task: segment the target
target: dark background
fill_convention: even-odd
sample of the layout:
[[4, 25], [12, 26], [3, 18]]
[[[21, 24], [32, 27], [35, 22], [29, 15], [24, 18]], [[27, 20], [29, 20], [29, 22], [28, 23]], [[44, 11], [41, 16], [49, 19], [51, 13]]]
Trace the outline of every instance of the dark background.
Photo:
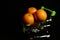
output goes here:
[[[52, 10], [55, 10], [58, 14], [59, 8], [60, 6], [59, 6], [59, 1], [58, 0], [36, 0], [36, 1], [32, 1], [32, 0], [29, 1], [29, 0], [15, 0], [15, 1], [11, 1], [11, 0], [8, 1], [8, 26], [9, 28], [8, 29], [9, 31], [8, 31], [8, 37], [9, 37], [9, 39], [13, 39], [13, 40], [16, 40], [17, 39], [18, 40], [18, 39], [21, 39], [22, 40], [22, 39], [24, 35], [23, 35], [23, 33], [22, 33], [22, 25], [21, 25], [21, 19], [23, 15], [26, 12], [27, 8], [31, 7], [32, 5], [33, 7], [40, 8], [41, 6], [45, 6], [46, 8], [52, 9]], [[53, 27], [54, 28], [54, 31], [51, 32], [53, 32], [56, 33], [56, 26]], [[55, 19], [55, 23], [57, 21], [57, 19], [60, 19], [56, 17], [54, 18]], [[52, 38], [54, 38], [55, 39], [56, 37], [53, 36]], [[56, 16], [57, 16], [57, 15]], [[53, 29], [52, 29], [53, 30]], [[55, 31], [55, 32], [54, 31]], [[52, 40], [53, 40], [53, 39]]]

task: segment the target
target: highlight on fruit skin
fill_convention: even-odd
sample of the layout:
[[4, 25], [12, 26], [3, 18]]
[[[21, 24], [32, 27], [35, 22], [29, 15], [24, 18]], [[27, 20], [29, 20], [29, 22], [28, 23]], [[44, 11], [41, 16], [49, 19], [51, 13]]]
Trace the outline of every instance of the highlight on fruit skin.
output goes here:
[[38, 10], [37, 10], [36, 14], [37, 18], [41, 21], [45, 21], [47, 18], [47, 14], [45, 10], [40, 9]]
[[29, 9], [28, 7], [28, 12], [32, 14], [33, 14], [38, 10], [34, 7], [30, 7]]
[[34, 18], [32, 14], [28, 13], [26, 13], [23, 17], [23, 22], [24, 20], [25, 24], [29, 26], [30, 25], [34, 24]]

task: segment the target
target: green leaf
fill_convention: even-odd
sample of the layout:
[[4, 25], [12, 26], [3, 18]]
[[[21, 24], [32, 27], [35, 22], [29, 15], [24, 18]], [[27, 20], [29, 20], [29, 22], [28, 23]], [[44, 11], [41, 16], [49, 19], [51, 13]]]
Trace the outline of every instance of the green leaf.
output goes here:
[[24, 23], [22, 22], [23, 31], [25, 34], [26, 29]]
[[42, 7], [40, 8], [44, 10], [44, 6], [40, 6]]
[[52, 11], [51, 16], [55, 16], [56, 14], [56, 12], [54, 11]]
[[27, 28], [23, 27], [23, 31], [25, 34], [26, 29]]

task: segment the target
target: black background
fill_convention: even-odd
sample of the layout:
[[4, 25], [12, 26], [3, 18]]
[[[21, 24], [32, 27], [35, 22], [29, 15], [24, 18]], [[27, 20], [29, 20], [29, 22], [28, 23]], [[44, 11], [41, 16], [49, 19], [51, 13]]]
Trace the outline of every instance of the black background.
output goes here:
[[[8, 24], [9, 28], [7, 29], [9, 29], [8, 34], [9, 39], [17, 40], [15, 39], [19, 40], [18, 39], [22, 40], [23, 36], [24, 36], [22, 32], [21, 19], [24, 13], [26, 12], [27, 8], [31, 7], [32, 6], [37, 7], [35, 8], [40, 8], [42, 6], [46, 6], [44, 7], [49, 8], [56, 11], [58, 15], [59, 8], [60, 6], [59, 5], [59, 1], [58, 0], [54, 1], [56, 0], [35, 0], [37, 1], [33, 0], [35, 1], [29, 0], [31, 1], [27, 0], [19, 0], [11, 1], [12, 0], [8, 1]], [[56, 17], [55, 16], [55, 21], [56, 23], [57, 19], [60, 19]], [[56, 33], [56, 29], [54, 29], [55, 32], [53, 33]], [[55, 28], [56, 28], [56, 26], [52, 27]], [[52, 37], [51, 39], [53, 40]], [[55, 40], [55, 36], [54, 39]], [[57, 16], [57, 15], [56, 14], [56, 16]]]

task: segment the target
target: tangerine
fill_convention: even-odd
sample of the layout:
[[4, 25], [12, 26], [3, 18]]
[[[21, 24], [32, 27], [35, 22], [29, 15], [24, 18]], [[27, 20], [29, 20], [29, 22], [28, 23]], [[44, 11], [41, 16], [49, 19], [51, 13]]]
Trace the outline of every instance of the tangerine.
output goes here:
[[32, 14], [28, 13], [26, 13], [23, 17], [23, 21], [27, 24], [33, 24], [34, 22], [34, 18]]
[[45, 10], [40, 9], [38, 10], [37, 11], [36, 15], [39, 20], [41, 21], [45, 21], [47, 18], [47, 14]]
[[36, 12], [38, 10], [34, 7], [30, 7], [29, 9], [28, 7], [28, 12], [32, 14]]

